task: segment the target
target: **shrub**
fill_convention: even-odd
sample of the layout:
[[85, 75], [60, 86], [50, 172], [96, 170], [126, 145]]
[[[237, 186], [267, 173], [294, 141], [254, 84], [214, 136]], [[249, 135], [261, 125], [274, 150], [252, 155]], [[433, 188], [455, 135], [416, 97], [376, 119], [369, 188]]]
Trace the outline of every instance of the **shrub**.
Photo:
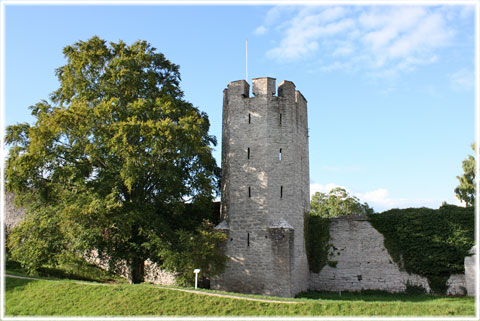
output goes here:
[[57, 217], [51, 214], [52, 212], [43, 208], [37, 208], [35, 214], [28, 213], [23, 221], [9, 232], [6, 242], [6, 247], [8, 250], [8, 259], [16, 261], [31, 274], [37, 271], [43, 265], [47, 265], [56, 266], [61, 260], [65, 253], [65, 241], [63, 235], [60, 231]]
[[181, 230], [177, 232], [177, 236], [178, 240], [174, 247], [168, 249], [163, 251], [160, 256], [164, 259], [162, 267], [169, 271], [177, 274], [177, 285], [188, 286], [193, 285], [194, 276], [193, 270], [197, 268], [201, 269], [199, 277], [204, 279], [208, 279], [223, 272], [225, 267], [227, 257], [223, 253], [222, 245], [227, 236], [222, 232], [214, 229], [214, 225], [208, 221], [204, 221], [195, 232]]

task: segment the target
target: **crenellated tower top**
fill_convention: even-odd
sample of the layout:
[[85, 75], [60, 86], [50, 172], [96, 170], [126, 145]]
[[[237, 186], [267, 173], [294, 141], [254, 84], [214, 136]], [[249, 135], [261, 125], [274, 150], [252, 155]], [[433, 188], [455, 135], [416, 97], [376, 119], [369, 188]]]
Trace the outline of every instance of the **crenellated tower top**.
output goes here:
[[[252, 78], [252, 93], [254, 97], [267, 96], [274, 96], [277, 94], [276, 79], [271, 77], [262, 77], [258, 78]], [[278, 97], [294, 97], [296, 102], [302, 100], [306, 103], [308, 102], [301, 93], [300, 91], [296, 90], [296, 85], [292, 82], [287, 80], [283, 80], [278, 86]], [[245, 98], [250, 97], [250, 86], [247, 81], [243, 80], [239, 80], [230, 82], [225, 90], [229, 92], [230, 95], [240, 95]]]

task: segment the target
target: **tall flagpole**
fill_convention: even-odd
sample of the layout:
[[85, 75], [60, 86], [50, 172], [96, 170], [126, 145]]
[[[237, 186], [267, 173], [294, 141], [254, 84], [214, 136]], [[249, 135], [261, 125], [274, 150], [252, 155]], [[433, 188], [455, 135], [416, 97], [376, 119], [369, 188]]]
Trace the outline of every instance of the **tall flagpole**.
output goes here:
[[248, 39], [246, 39], [246, 80], [248, 84]]

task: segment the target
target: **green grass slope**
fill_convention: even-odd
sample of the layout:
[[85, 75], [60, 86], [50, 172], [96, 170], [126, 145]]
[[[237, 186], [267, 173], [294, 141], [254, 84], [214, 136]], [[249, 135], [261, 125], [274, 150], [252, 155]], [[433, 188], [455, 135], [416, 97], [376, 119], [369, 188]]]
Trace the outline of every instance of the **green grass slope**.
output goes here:
[[299, 304], [258, 302], [188, 293], [162, 288], [147, 284], [134, 285], [124, 284], [80, 284], [70, 280], [30, 280], [6, 278], [5, 311], [7, 316], [375, 316], [474, 316], [474, 299], [469, 297], [463, 298], [450, 298], [435, 296], [417, 296], [377, 294], [373, 295], [363, 294], [344, 294], [340, 297], [330, 293], [306, 293], [303, 298], [295, 299]]

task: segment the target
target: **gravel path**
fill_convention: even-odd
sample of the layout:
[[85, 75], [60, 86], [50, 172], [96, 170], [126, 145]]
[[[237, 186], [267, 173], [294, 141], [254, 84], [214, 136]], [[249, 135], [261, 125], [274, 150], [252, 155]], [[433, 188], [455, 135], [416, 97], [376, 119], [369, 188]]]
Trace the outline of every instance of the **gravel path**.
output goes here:
[[[275, 300], [265, 299], [260, 299], [240, 296], [230, 295], [217, 293], [213, 293], [195, 290], [168, 287], [158, 286], [154, 286], [156, 287], [164, 289], [185, 292], [204, 295], [220, 297], [252, 301], [271, 303], [297, 304], [301, 304], [304, 302], [292, 301]], [[5, 274], [5, 277], [31, 280], [50, 281], [62, 281], [60, 280], [52, 280], [21, 276]], [[116, 284], [109, 284], [90, 282], [75, 281], [74, 283], [87, 285], [102, 286], [111, 286]]]

